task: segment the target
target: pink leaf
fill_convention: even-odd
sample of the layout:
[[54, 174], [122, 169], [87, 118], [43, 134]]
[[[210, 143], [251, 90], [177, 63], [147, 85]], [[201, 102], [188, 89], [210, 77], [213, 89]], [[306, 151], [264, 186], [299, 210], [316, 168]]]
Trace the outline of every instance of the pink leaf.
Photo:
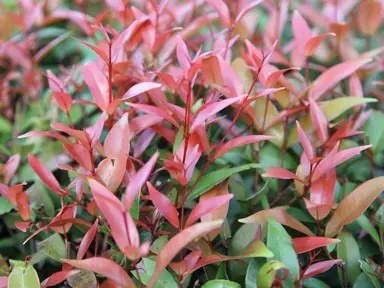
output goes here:
[[161, 251], [156, 260], [156, 266], [154, 274], [151, 277], [148, 283], [147, 288], [153, 288], [157, 282], [158, 278], [175, 256], [186, 246], [195, 239], [204, 235], [218, 228], [222, 225], [223, 221], [213, 221], [211, 222], [199, 223], [185, 229], [178, 233], [178, 234], [168, 241]]
[[117, 264], [113, 261], [109, 259], [100, 257], [95, 257], [82, 260], [75, 260], [63, 259], [64, 262], [69, 264], [79, 269], [91, 271], [100, 274], [126, 288], [136, 287], [134, 283], [125, 270], [121, 266]]
[[73, 159], [77, 162], [84, 168], [89, 171], [93, 171], [93, 158], [92, 160], [89, 152], [85, 147], [80, 144], [64, 144], [63, 146], [66, 151], [71, 155]]
[[149, 191], [150, 198], [155, 206], [159, 211], [175, 228], [179, 228], [180, 226], [178, 215], [178, 211], [169, 199], [161, 193], [155, 188], [154, 188], [150, 182], [147, 182], [148, 191]]
[[127, 187], [126, 188], [124, 195], [124, 205], [127, 210], [129, 210], [135, 198], [138, 194], [140, 190], [147, 180], [149, 176], [155, 165], [159, 155], [159, 152], [156, 152], [148, 161], [137, 173], [133, 175]]
[[312, 56], [316, 50], [320, 45], [323, 40], [329, 36], [334, 36], [337, 34], [331, 33], [326, 33], [324, 34], [323, 34], [313, 37], [309, 40], [307, 42], [305, 45], [304, 50], [304, 54], [308, 57]]
[[225, 26], [230, 27], [231, 25], [231, 19], [229, 10], [226, 4], [223, 0], [206, 0], [208, 4], [212, 6], [215, 11], [219, 14], [220, 19], [223, 23]]
[[220, 111], [233, 104], [244, 98], [244, 96], [237, 96], [239, 97], [235, 97], [212, 103], [209, 104], [199, 112], [191, 127], [191, 133], [200, 125], [204, 124], [205, 121], [209, 118], [213, 116]]
[[310, 161], [315, 157], [315, 153], [312, 144], [306, 135], [299, 122], [297, 121], [296, 120], [296, 124], [299, 137], [301, 143], [305, 154]]
[[105, 156], [109, 158], [116, 159], [120, 157], [128, 157], [130, 148], [130, 131], [128, 121], [128, 113], [125, 113], [119, 120], [119, 121], [115, 123], [111, 130], [109, 132], [105, 140], [104, 145], [104, 152]]
[[349, 83], [349, 95], [359, 97], [363, 97], [363, 89], [362, 84], [360, 80], [358, 75], [355, 73], [354, 73], [350, 76]]
[[174, 125], [175, 127], [179, 127], [179, 125], [175, 119], [167, 112], [169, 111], [164, 111], [164, 109], [159, 108], [155, 106], [143, 104], [129, 103], [128, 105], [135, 108], [136, 110], [146, 112], [146, 113], [159, 116], [163, 118]]
[[[4, 167], [5, 175], [4, 182], [5, 184], [9, 184], [10, 181], [15, 174], [18, 167], [19, 167], [20, 161], [20, 155], [18, 154], [14, 154], [16, 155], [11, 156], [3, 167]], [[1, 167], [0, 170], [1, 172]]]
[[269, 140], [274, 138], [273, 136], [259, 135], [250, 135], [248, 136], [241, 136], [230, 140], [223, 145], [218, 149], [216, 150], [214, 154], [214, 158], [216, 159], [228, 152], [229, 150], [249, 144], [257, 142]]
[[56, 102], [59, 107], [63, 112], [68, 113], [69, 113], [70, 110], [72, 105], [72, 99], [71, 95], [68, 94], [63, 92], [57, 91], [55, 91], [54, 94]]
[[299, 45], [305, 45], [306, 42], [312, 37], [312, 33], [306, 21], [296, 9], [293, 14], [292, 23], [292, 28], [295, 39], [298, 41]]
[[122, 100], [127, 100], [131, 98], [139, 95], [143, 93], [147, 92], [151, 90], [160, 88], [162, 85], [158, 83], [150, 82], [143, 82], [138, 84], [137, 84], [132, 87], [123, 95]]
[[77, 258], [79, 260], [83, 258], [86, 254], [91, 244], [95, 237], [97, 231], [98, 225], [98, 220], [97, 218], [95, 222], [92, 226], [84, 236], [82, 240], [78, 249]]
[[120, 12], [124, 11], [125, 7], [124, 2], [121, 0], [106, 0], [106, 4], [109, 5], [112, 10], [114, 10], [118, 12]]
[[269, 168], [263, 175], [263, 177], [268, 177], [280, 179], [294, 179], [298, 181], [303, 182], [302, 180], [297, 177], [294, 173], [290, 171], [280, 167], [272, 167], [274, 168]]
[[177, 58], [181, 68], [184, 70], [184, 73], [186, 76], [191, 65], [191, 61], [187, 47], [184, 41], [180, 38], [179, 38], [177, 43], [176, 52]]
[[58, 91], [65, 92], [64, 85], [64, 83], [56, 76], [49, 70], [47, 70], [47, 75], [49, 88], [54, 92]]
[[80, 41], [82, 44], [90, 48], [91, 49], [100, 56], [107, 65], [109, 62], [109, 60], [107, 54], [100, 48], [91, 44], [81, 41]]
[[104, 74], [97, 65], [93, 62], [89, 62], [84, 65], [83, 72], [83, 76], [84, 80], [89, 88], [94, 99], [98, 107], [103, 111], [107, 111], [109, 103], [109, 86], [108, 81]]
[[236, 23], [240, 21], [248, 12], [259, 4], [265, 0], [257, 0], [249, 3], [243, 7], [236, 17], [235, 22]]
[[327, 119], [318, 104], [311, 98], [309, 98], [310, 108], [310, 114], [312, 121], [314, 127], [316, 132], [317, 136], [321, 143], [325, 143], [327, 141], [328, 137], [328, 123]]
[[58, 194], [61, 195], [63, 192], [58, 182], [51, 171], [47, 168], [33, 155], [29, 153], [28, 158], [29, 164], [31, 167], [49, 189]]
[[206, 200], [200, 201], [194, 208], [189, 216], [185, 225], [187, 228], [200, 218], [205, 215], [214, 211], [230, 201], [233, 197], [233, 194], [226, 194], [228, 195], [216, 196], [214, 197]]
[[334, 265], [339, 263], [343, 261], [340, 259], [336, 259], [334, 260], [330, 260], [319, 262], [316, 263], [307, 268], [303, 276], [304, 279], [309, 278], [322, 273], [328, 270], [334, 266]]
[[357, 155], [362, 151], [371, 147], [373, 146], [371, 145], [364, 145], [366, 146], [355, 147], [347, 149], [337, 152], [331, 153], [322, 160], [320, 162], [316, 168], [313, 174], [312, 180], [313, 182], [317, 180], [328, 171], [332, 168], [335, 167], [340, 164]]
[[324, 95], [326, 91], [332, 88], [339, 82], [353, 73], [366, 64], [372, 60], [369, 58], [361, 58], [363, 59], [350, 60], [336, 65], [330, 68], [324, 72], [315, 80], [311, 86], [308, 97], [314, 100], [318, 100]]
[[297, 254], [305, 253], [306, 252], [322, 247], [332, 244], [340, 242], [340, 240], [339, 239], [335, 239], [324, 237], [311, 236], [308, 236], [304, 237], [297, 237], [292, 239], [292, 243], [294, 247]]

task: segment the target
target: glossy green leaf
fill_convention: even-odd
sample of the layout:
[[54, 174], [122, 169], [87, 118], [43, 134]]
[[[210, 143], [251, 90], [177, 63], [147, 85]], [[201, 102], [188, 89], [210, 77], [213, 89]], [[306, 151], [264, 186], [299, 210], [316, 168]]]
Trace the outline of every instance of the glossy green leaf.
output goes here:
[[[375, 287], [376, 288], [382, 288], [384, 284], [383, 282], [378, 279], [375, 275], [376, 273], [374, 269], [372, 268], [370, 264], [369, 264], [365, 261], [360, 261], [360, 267], [368, 276], [371, 281]], [[375, 268], [377, 268], [377, 266], [376, 264], [372, 264], [376, 266]]]
[[8, 283], [8, 288], [40, 288], [40, 283], [38, 275], [32, 265], [28, 265], [23, 261], [18, 261], [10, 260], [11, 264], [14, 266], [10, 275], [9, 274]]
[[356, 222], [360, 225], [363, 230], [367, 232], [378, 245], [381, 246], [381, 243], [379, 235], [377, 231], [374, 227], [372, 223], [369, 221], [368, 217], [363, 214], [358, 218], [357, 217]]
[[331, 286], [329, 286], [322, 281], [316, 278], [308, 278], [303, 280], [303, 287], [306, 288], [328, 288]]
[[230, 168], [219, 169], [204, 175], [199, 181], [195, 187], [192, 192], [188, 197], [188, 199], [194, 199], [198, 197], [206, 192], [217, 184], [221, 182], [233, 174], [237, 173], [254, 168], [259, 168], [260, 166], [259, 164], [253, 163], [251, 164], [246, 164], [238, 167]]
[[384, 114], [382, 111], [374, 110], [371, 114], [368, 120], [364, 126], [364, 131], [366, 135], [367, 135], [369, 139], [369, 143], [373, 145], [373, 147], [372, 147], [376, 153], [384, 150]]
[[353, 288], [358, 288], [362, 287], [367, 288], [375, 288], [374, 284], [373, 284], [368, 275], [364, 272], [362, 272], [357, 278], [353, 286]]
[[[340, 241], [337, 246], [337, 258], [342, 259], [346, 264], [346, 272], [350, 283], [354, 283], [358, 276], [360, 272], [360, 266], [359, 261], [361, 257], [359, 248], [357, 243], [353, 235], [348, 232], [341, 232], [338, 237]], [[339, 270], [339, 279], [343, 279], [341, 273]]]
[[261, 267], [256, 259], [252, 259], [249, 263], [247, 270], [245, 281], [245, 288], [257, 288], [257, 276], [258, 272]]
[[279, 260], [287, 266], [290, 271], [290, 278], [295, 280], [299, 278], [300, 269], [297, 256], [291, 240], [291, 238], [282, 225], [273, 218], [269, 216], [268, 222], [267, 245], [268, 249], [274, 254], [274, 259]]
[[0, 216], [10, 212], [11, 210], [15, 208], [6, 198], [0, 196]]
[[44, 253], [47, 256], [57, 261], [60, 261], [60, 259], [65, 258], [66, 254], [66, 249], [64, 241], [60, 235], [60, 234], [56, 233], [54, 234], [43, 241], [39, 243], [40, 248], [40, 252]]
[[204, 288], [241, 288], [241, 285], [235, 282], [230, 281], [226, 280], [212, 280], [207, 282], [201, 287]]
[[[147, 285], [148, 282], [151, 277], [154, 273], [156, 265], [156, 262], [148, 258], [143, 258], [141, 262], [137, 265], [138, 270], [132, 272], [133, 276], [144, 284]], [[178, 284], [174, 278], [171, 273], [166, 270], [165, 269], [157, 280], [156, 285], [153, 287], [158, 288], [179, 288]]]

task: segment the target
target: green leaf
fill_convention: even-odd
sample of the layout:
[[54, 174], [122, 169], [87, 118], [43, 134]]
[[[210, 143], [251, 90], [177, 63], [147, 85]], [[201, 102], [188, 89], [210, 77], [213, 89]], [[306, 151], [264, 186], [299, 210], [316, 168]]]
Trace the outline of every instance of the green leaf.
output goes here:
[[[337, 246], [337, 258], [342, 259], [346, 264], [346, 272], [350, 283], [354, 283], [360, 273], [360, 266], [359, 262], [360, 258], [360, 253], [358, 245], [352, 234], [348, 232], [341, 232], [338, 238], [340, 241]], [[340, 270], [339, 272], [339, 279], [342, 279]]]
[[131, 207], [130, 212], [131, 217], [135, 219], [139, 219], [140, 205], [140, 193], [139, 196], [138, 194], [136, 198], [135, 196], [134, 202], [133, 202]]
[[270, 288], [274, 282], [277, 271], [283, 269], [288, 269], [285, 264], [279, 261], [273, 260], [264, 264], [259, 271], [257, 278], [257, 288]]
[[[371, 281], [375, 287], [376, 288], [382, 288], [384, 283], [383, 283], [373, 274], [376, 274], [375, 270], [372, 268], [370, 264], [369, 264], [365, 261], [360, 261], [360, 267], [368, 276]], [[373, 265], [377, 266], [376, 264]]]
[[256, 259], [252, 259], [249, 263], [247, 270], [245, 281], [245, 288], [257, 288], [257, 275], [259, 268], [260, 270], [260, 266], [258, 263]]
[[189, 194], [188, 199], [194, 199], [198, 197], [206, 192], [217, 184], [221, 182], [233, 174], [237, 173], [254, 168], [259, 168], [260, 166], [261, 165], [254, 163], [250, 163], [252, 164], [247, 164], [237, 167], [220, 169], [209, 173], [203, 176], [197, 184], [190, 195]]
[[[145, 285], [149, 282], [149, 280], [154, 273], [156, 264], [156, 262], [148, 258], [143, 258], [141, 262], [137, 265], [138, 271], [140, 275], [137, 274], [137, 271], [133, 271], [132, 273], [135, 278], [139, 280]], [[155, 288], [178, 288], [179, 286], [177, 282], [175, 280], [171, 273], [166, 270], [163, 270], [165, 271], [161, 274], [156, 283]]]
[[15, 208], [6, 198], [2, 197], [0, 197], [0, 216], [10, 212], [11, 210]]
[[329, 122], [333, 120], [349, 109], [355, 106], [367, 103], [377, 102], [377, 99], [373, 98], [349, 97], [341, 97], [320, 103], [320, 107]]
[[212, 280], [207, 282], [201, 287], [204, 288], [241, 288], [241, 285], [235, 282], [230, 281], [226, 280]]
[[10, 260], [11, 264], [15, 266], [14, 267], [8, 279], [8, 288], [40, 288], [40, 282], [37, 273], [33, 267], [32, 265], [26, 264], [26, 262], [22, 261], [18, 261]]
[[363, 214], [358, 218], [357, 217], [356, 221], [375, 241], [380, 247], [381, 245], [380, 238], [378, 233], [372, 224], [369, 220], [368, 217]]
[[215, 277], [215, 279], [218, 279], [229, 280], [229, 278], [226, 271], [226, 267], [227, 263], [226, 262], [222, 262], [220, 265]]
[[8, 275], [10, 270], [8, 265], [3, 256], [0, 253], [0, 276], [3, 276]]
[[49, 216], [53, 217], [55, 214], [55, 208], [53, 202], [44, 186], [41, 182], [42, 181], [36, 181], [33, 185], [26, 190], [26, 193], [30, 202], [30, 204], [34, 204], [35, 203], [38, 207], [43, 206], [44, 212], [45, 212], [47, 216]]
[[12, 126], [8, 120], [2, 117], [0, 117], [0, 132], [3, 133], [8, 133], [8, 134], [12, 132]]
[[381, 111], [373, 110], [368, 120], [364, 126], [364, 130], [365, 134], [369, 137], [369, 143], [373, 145], [373, 149], [376, 153], [380, 152], [384, 150], [384, 113]]
[[308, 279], [304, 279], [303, 283], [303, 287], [306, 288], [329, 288], [329, 286], [322, 281], [318, 279], [314, 278], [306, 278]]
[[59, 260], [65, 258], [66, 254], [66, 249], [64, 241], [60, 235], [60, 234], [56, 233], [54, 234], [43, 241], [39, 243], [40, 248], [40, 252], [44, 253], [47, 256], [59, 262], [62, 262]]
[[297, 256], [292, 243], [291, 238], [282, 225], [273, 218], [269, 216], [268, 222], [267, 245], [268, 249], [274, 254], [274, 258], [284, 263], [290, 271], [290, 278], [293, 278], [295, 280], [299, 278], [300, 273], [300, 269]]
[[362, 288], [360, 287], [369, 288], [375, 288], [375, 287], [369, 277], [365, 272], [362, 272], [358, 277], [353, 286], [353, 288]]

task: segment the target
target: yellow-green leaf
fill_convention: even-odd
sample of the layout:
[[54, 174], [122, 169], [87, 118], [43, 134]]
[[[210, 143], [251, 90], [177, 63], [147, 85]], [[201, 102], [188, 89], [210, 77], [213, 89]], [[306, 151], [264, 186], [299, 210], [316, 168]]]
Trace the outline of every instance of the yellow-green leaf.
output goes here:
[[274, 282], [277, 271], [283, 269], [287, 269], [287, 267], [281, 262], [274, 260], [273, 260], [264, 264], [259, 271], [257, 279], [257, 287], [260, 288], [270, 288]]
[[342, 200], [329, 221], [326, 226], [325, 237], [332, 237], [336, 235], [341, 230], [344, 225], [351, 223], [357, 219], [371, 204], [381, 193], [384, 189], [384, 177], [378, 177], [367, 181], [359, 186], [349, 194]]
[[26, 264], [22, 261], [15, 261], [11, 260], [11, 263], [14, 267], [8, 279], [8, 288], [40, 288], [40, 282], [37, 273], [33, 267], [32, 265]]

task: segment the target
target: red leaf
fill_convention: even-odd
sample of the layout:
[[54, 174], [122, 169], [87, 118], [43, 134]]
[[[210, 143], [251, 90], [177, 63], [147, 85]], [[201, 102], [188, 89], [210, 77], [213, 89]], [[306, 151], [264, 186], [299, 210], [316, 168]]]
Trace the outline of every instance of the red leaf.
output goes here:
[[68, 113], [69, 113], [70, 110], [72, 105], [72, 96], [66, 93], [58, 91], [55, 91], [54, 94], [56, 102], [59, 107], [63, 112]]
[[64, 270], [62, 271], [61, 271], [54, 273], [43, 281], [41, 283], [42, 288], [49, 287], [55, 286], [59, 284], [65, 280], [69, 277], [78, 273], [79, 273], [79, 270]]
[[136, 110], [146, 112], [146, 113], [159, 116], [163, 118], [174, 125], [175, 127], [179, 127], [179, 125], [172, 115], [169, 114], [168, 111], [163, 111], [165, 110], [151, 105], [140, 104], [130, 103], [128, 105], [135, 108]]
[[137, 84], [130, 88], [123, 96], [121, 100], [127, 100], [131, 98], [154, 89], [160, 88], [162, 85], [158, 83], [150, 82], [144, 82]]
[[103, 111], [106, 112], [109, 104], [109, 84], [107, 79], [104, 74], [97, 65], [93, 62], [89, 62], [84, 65], [83, 72], [83, 76], [84, 80], [89, 88], [94, 99], [98, 107]]
[[65, 92], [64, 85], [64, 83], [56, 76], [49, 70], [47, 70], [48, 85], [49, 85], [50, 90], [54, 91], [54, 92], [58, 91]]
[[[308, 203], [307, 208], [311, 215], [316, 219], [320, 220], [324, 218], [328, 215], [333, 204], [334, 193], [336, 182], [336, 172], [335, 168], [331, 168], [322, 176], [317, 180], [311, 183], [310, 190], [310, 199], [311, 203]], [[311, 208], [309, 207], [315, 204], [315, 207]]]
[[155, 188], [154, 188], [150, 182], [147, 182], [147, 185], [151, 200], [155, 206], [159, 211], [175, 228], [179, 228], [180, 226], [178, 215], [178, 211], [169, 199], [161, 193]]
[[273, 168], [269, 168], [262, 176], [264, 177], [268, 177], [280, 179], [294, 179], [300, 182], [303, 182], [303, 180], [299, 179], [294, 173], [290, 171], [280, 167], [271, 167]]
[[217, 113], [229, 106], [235, 103], [244, 98], [244, 96], [237, 96], [239, 97], [235, 97], [227, 99], [217, 102], [207, 104], [198, 114], [191, 127], [190, 133], [191, 132], [192, 133], [198, 126], [204, 124], [205, 121], [209, 118], [213, 116]]
[[306, 135], [299, 122], [297, 121], [296, 120], [296, 124], [299, 137], [301, 143], [305, 154], [310, 161], [315, 157], [315, 153], [312, 144]]
[[318, 100], [324, 95], [326, 91], [332, 88], [339, 82], [353, 73], [366, 64], [372, 60], [369, 58], [362, 58], [364, 59], [351, 60], [338, 64], [330, 68], [324, 72], [315, 80], [311, 86], [308, 97], [314, 100]]
[[312, 56], [321, 43], [326, 37], [331, 36], [336, 36], [336, 34], [332, 33], [327, 33], [323, 34], [313, 37], [310, 40], [309, 39], [305, 45], [304, 50], [304, 54], [308, 57]]
[[26, 193], [24, 191], [20, 191], [16, 196], [16, 200], [18, 211], [19, 214], [24, 221], [28, 221], [30, 218], [30, 209], [28, 201], [28, 197]]
[[98, 220], [97, 218], [95, 222], [92, 226], [84, 236], [82, 240], [78, 249], [77, 258], [79, 260], [83, 258], [86, 254], [91, 244], [95, 237], [97, 231], [98, 225]]
[[159, 152], [156, 152], [148, 161], [137, 173], [133, 175], [127, 187], [126, 188], [124, 195], [124, 205], [127, 210], [129, 210], [135, 198], [138, 194], [140, 190], [147, 180], [149, 176], [155, 165], [159, 155]]
[[60, 123], [52, 123], [51, 126], [54, 129], [65, 133], [73, 137], [83, 145], [84, 147], [89, 148], [90, 148], [88, 136], [86, 133], [86, 132], [68, 127], [67, 125]]
[[158, 278], [164, 270], [176, 255], [186, 246], [196, 238], [201, 237], [209, 232], [218, 228], [222, 225], [222, 221], [215, 221], [211, 222], [199, 223], [183, 230], [171, 239], [166, 244], [161, 251], [156, 260], [156, 266], [154, 274], [151, 277], [147, 285], [148, 288], [153, 288], [157, 282]]
[[125, 270], [121, 266], [117, 264], [112, 260], [100, 257], [95, 257], [82, 260], [75, 260], [63, 259], [64, 262], [69, 264], [79, 269], [91, 271], [100, 274], [126, 288], [136, 287], [134, 283]]
[[264, 141], [276, 138], [272, 136], [260, 135], [251, 135], [247, 136], [241, 136], [230, 140], [223, 145], [218, 149], [215, 151], [214, 156], [215, 160], [221, 156], [229, 151], [229, 150], [249, 144], [257, 142]]
[[93, 159], [92, 159], [89, 151], [80, 144], [64, 144], [63, 146], [66, 151], [71, 155], [73, 159], [77, 162], [84, 168], [89, 171], [93, 171]]
[[109, 60], [107, 54], [100, 48], [91, 44], [81, 41], [80, 42], [84, 45], [85, 45], [91, 49], [100, 56], [107, 65], [109, 62]]
[[[72, 226], [72, 218], [73, 219], [74, 219], [76, 212], [75, 206], [71, 204], [72, 205], [65, 206], [61, 209], [59, 213], [52, 219], [49, 225], [49, 228], [58, 233], [65, 234], [69, 231]], [[65, 221], [67, 220], [71, 220], [71, 221]]]
[[330, 260], [319, 262], [316, 263], [307, 268], [305, 272], [304, 271], [303, 279], [309, 278], [322, 273], [328, 270], [334, 266], [334, 265], [339, 263], [343, 261], [340, 259], [336, 259], [334, 260]]
[[142, 131], [156, 124], [157, 124], [163, 120], [163, 118], [158, 116], [147, 114], [149, 115], [144, 115], [133, 118], [130, 122], [131, 137], [133, 137]]
[[44, 183], [47, 186], [54, 192], [60, 195], [64, 193], [60, 186], [58, 182], [50, 170], [43, 165], [35, 156], [29, 153], [28, 158], [29, 164], [31, 167]]
[[310, 108], [310, 114], [312, 122], [316, 132], [317, 136], [321, 143], [325, 143], [328, 138], [328, 123], [327, 119], [318, 104], [311, 98], [309, 98]]
[[53, 131], [31, 131], [29, 132], [28, 132], [17, 137], [19, 138], [19, 139], [32, 137], [36, 137], [47, 136], [58, 140], [63, 142], [64, 143], [71, 143], [68, 139], [60, 134]]
[[187, 47], [184, 41], [180, 38], [178, 38], [178, 40], [176, 50], [177, 59], [180, 65], [180, 66], [184, 71], [184, 75], [187, 76], [188, 70], [189, 70], [191, 65], [191, 61]]
[[209, 3], [208, 4], [212, 6], [215, 11], [219, 14], [220, 19], [225, 26], [230, 27], [231, 25], [231, 19], [229, 10], [226, 4], [223, 0], [205, 0]]
[[366, 146], [355, 147], [343, 150], [338, 152], [334, 151], [332, 154], [332, 152], [322, 160], [320, 162], [316, 168], [313, 174], [312, 181], [313, 182], [317, 180], [328, 171], [332, 168], [346, 161], [354, 156], [358, 155], [362, 151], [371, 147], [373, 146], [371, 145], [364, 145]]
[[194, 208], [189, 216], [185, 225], [187, 227], [191, 225], [200, 218], [205, 215], [214, 211], [230, 201], [233, 197], [233, 194], [229, 194], [227, 195], [217, 196], [206, 200], [200, 201]]
[[4, 169], [5, 174], [4, 181], [5, 184], [9, 184], [9, 183], [14, 175], [15, 175], [16, 171], [19, 166], [20, 162], [20, 155], [18, 154], [14, 154], [16, 155], [11, 156], [2, 168], [0, 167], [0, 174], [2, 169]]
[[119, 120], [112, 128], [109, 132], [105, 140], [104, 145], [104, 153], [106, 157], [114, 159], [121, 157], [127, 158], [129, 154], [130, 146], [130, 131], [128, 121], [128, 113], [125, 113]]
[[305, 253], [306, 252], [322, 247], [332, 244], [340, 242], [340, 240], [331, 238], [323, 237], [312, 236], [309, 236], [305, 237], [300, 237], [294, 238], [292, 239], [292, 243], [294, 247], [297, 254]]

